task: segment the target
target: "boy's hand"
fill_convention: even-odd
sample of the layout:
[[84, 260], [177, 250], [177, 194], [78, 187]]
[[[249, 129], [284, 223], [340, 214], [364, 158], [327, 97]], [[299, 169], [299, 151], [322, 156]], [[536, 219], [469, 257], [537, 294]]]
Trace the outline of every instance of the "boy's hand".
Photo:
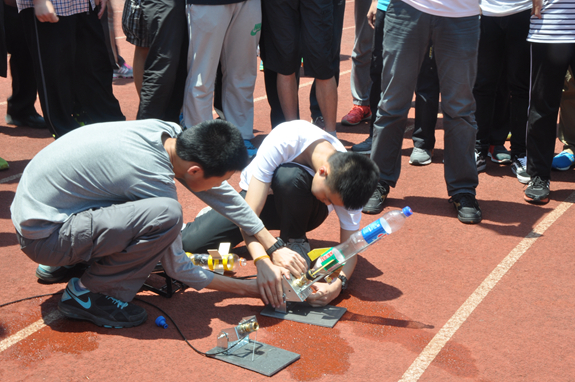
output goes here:
[[98, 13], [98, 18], [101, 18], [104, 13], [105, 9], [106, 11], [107, 0], [94, 0], [96, 6], [100, 5], [100, 10]]
[[289, 270], [275, 266], [271, 261], [272, 260], [266, 258], [258, 261], [256, 265], [257, 269], [257, 283], [261, 297], [265, 304], [271, 304], [274, 308], [278, 308], [283, 302], [283, 289], [281, 283], [282, 274], [289, 278]]
[[341, 291], [341, 281], [338, 279], [331, 284], [323, 283], [315, 283], [310, 287], [315, 291], [305, 300], [313, 307], [321, 307], [327, 305], [339, 295]]
[[368, 24], [374, 29], [375, 29], [375, 25], [377, 9], [377, 1], [372, 1], [372, 3], [369, 10], [367, 14]]
[[273, 263], [278, 266], [286, 269], [297, 278], [301, 277], [307, 270], [307, 263], [297, 252], [293, 251], [286, 247], [283, 247], [273, 252]]
[[59, 19], [54, 9], [52, 2], [48, 0], [34, 0], [34, 6], [35, 14], [37, 18], [40, 22], [46, 22], [55, 23], [59, 21]]
[[531, 15], [533, 15], [540, 19], [542, 18], [541, 14], [541, 10], [543, 5], [543, 0], [532, 0], [532, 10]]

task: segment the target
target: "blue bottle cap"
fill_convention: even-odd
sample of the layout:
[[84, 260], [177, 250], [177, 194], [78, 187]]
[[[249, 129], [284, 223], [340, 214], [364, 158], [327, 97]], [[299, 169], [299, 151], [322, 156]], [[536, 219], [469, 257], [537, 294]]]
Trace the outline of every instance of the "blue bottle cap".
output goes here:
[[168, 324], [166, 322], [164, 317], [163, 316], [159, 316], [155, 321], [155, 323], [158, 327], [162, 327], [162, 328], [166, 329], [168, 328]]
[[410, 207], [408, 206], [407, 206], [402, 209], [402, 213], [407, 217], [411, 216], [413, 213]]

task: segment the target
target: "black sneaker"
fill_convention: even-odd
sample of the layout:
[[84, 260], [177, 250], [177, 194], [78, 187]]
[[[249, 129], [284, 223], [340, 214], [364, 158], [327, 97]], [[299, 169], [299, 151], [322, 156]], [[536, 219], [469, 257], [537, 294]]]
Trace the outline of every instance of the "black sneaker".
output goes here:
[[538, 176], [536, 176], [531, 179], [527, 188], [526, 187], [524, 198], [527, 202], [535, 204], [545, 204], [549, 202], [550, 184], [550, 179], [543, 179]]
[[147, 320], [147, 313], [145, 309], [137, 305], [121, 301], [117, 299], [101, 294], [92, 292], [88, 290], [79, 291], [76, 287], [77, 278], [72, 278], [69, 282], [58, 306], [59, 311], [66, 317], [75, 319], [86, 320], [91, 322], [99, 326], [110, 328], [118, 328], [133, 327], [141, 324]]
[[480, 151], [476, 150], [475, 153], [475, 157], [477, 169], [478, 173], [484, 171], [486, 167], [486, 158], [485, 154], [481, 153]]
[[36, 276], [41, 283], [49, 284], [58, 282], [69, 276], [72, 276], [72, 273], [77, 270], [82, 269], [87, 267], [87, 264], [81, 263], [76, 264], [67, 266], [50, 266], [39, 264], [36, 271]]
[[461, 222], [469, 224], [476, 224], [481, 222], [482, 218], [482, 213], [478, 203], [474, 195], [470, 193], [460, 193], [452, 196], [448, 201], [453, 204], [455, 208], [458, 212], [458, 218]]
[[389, 193], [389, 185], [383, 181], [379, 181], [377, 185], [376, 189], [370, 198], [367, 203], [363, 208], [362, 212], [366, 214], [378, 214], [382, 212], [384, 207], [383, 206], [384, 202], [386, 198]]
[[371, 152], [373, 138], [369, 136], [366, 140], [360, 143], [356, 144], [351, 147], [351, 151], [356, 152], [362, 154], [370, 154]]

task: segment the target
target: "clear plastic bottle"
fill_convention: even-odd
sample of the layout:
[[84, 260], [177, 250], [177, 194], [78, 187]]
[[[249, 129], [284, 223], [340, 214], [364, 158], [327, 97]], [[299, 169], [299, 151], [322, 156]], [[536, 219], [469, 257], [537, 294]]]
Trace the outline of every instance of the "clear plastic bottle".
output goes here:
[[[409, 207], [405, 207], [401, 210], [393, 210], [386, 213], [381, 217], [367, 226], [351, 235], [349, 239], [335, 247], [332, 248], [318, 258], [313, 268], [307, 272], [304, 278], [308, 280], [315, 280], [320, 276], [324, 276], [328, 275], [339, 268], [349, 259], [383, 237], [400, 229], [403, 225], [406, 218], [412, 215], [412, 211]], [[305, 284], [305, 280], [300, 280], [300, 284]]]
[[242, 258], [235, 254], [222, 255], [222, 259], [213, 259], [211, 255], [207, 254], [193, 254], [186, 251], [186, 255], [191, 259], [193, 264], [212, 271], [234, 271], [237, 265], [241, 267], [246, 266], [246, 260]]

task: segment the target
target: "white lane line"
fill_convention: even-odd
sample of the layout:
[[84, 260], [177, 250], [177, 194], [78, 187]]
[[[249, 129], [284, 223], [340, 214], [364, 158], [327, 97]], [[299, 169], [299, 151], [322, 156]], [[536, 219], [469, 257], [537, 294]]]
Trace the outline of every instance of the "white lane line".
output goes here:
[[7, 101], [2, 101], [4, 102], [0, 102], [0, 105], [6, 105], [7, 103]]
[[22, 175], [22, 173], [19, 173], [6, 178], [0, 179], [0, 184], [8, 182], [13, 180], [16, 179], [20, 178]]
[[51, 323], [63, 317], [63, 316], [57, 309], [49, 314], [45, 317], [39, 320], [9, 337], [5, 339], [0, 342], [0, 352], [2, 352], [10, 347], [15, 344], [31, 335], [40, 330]]
[[456, 312], [434, 337], [401, 378], [399, 382], [414, 382], [418, 380], [438, 354], [476, 308], [509, 270], [534, 243], [563, 213], [567, 211], [575, 201], [575, 191], [568, 198], [555, 209], [524, 238], [490, 274]]

